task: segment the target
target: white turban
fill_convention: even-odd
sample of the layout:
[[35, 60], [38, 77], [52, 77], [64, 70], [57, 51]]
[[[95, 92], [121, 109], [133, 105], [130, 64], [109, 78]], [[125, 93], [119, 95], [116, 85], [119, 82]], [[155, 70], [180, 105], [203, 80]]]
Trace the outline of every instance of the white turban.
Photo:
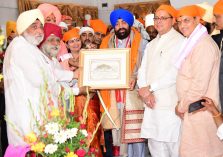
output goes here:
[[85, 32], [88, 31], [89, 31], [93, 34], [94, 34], [94, 30], [92, 28], [88, 27], [82, 27], [80, 30], [79, 35], [80, 35]]
[[214, 16], [213, 15], [213, 6], [210, 5], [206, 2], [202, 2], [204, 3], [196, 4], [196, 5], [206, 10], [206, 11], [203, 17], [201, 18], [205, 21], [211, 23], [213, 23]]
[[145, 27], [152, 26], [154, 26], [154, 14], [148, 14], [147, 16], [146, 14], [145, 21]]
[[44, 24], [44, 18], [40, 10], [38, 9], [31, 9], [33, 10], [29, 10], [24, 12], [20, 14], [17, 20], [17, 31], [20, 36], [30, 25], [36, 21], [36, 19], [39, 19], [42, 24]]
[[67, 29], [68, 31], [68, 27], [66, 23], [64, 22], [60, 22], [59, 25], [61, 27], [63, 27]]

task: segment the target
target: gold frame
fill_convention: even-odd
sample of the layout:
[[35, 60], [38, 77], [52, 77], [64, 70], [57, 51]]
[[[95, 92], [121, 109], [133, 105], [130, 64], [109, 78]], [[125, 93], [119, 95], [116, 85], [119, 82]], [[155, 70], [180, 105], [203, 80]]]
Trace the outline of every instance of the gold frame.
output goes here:
[[[80, 73], [79, 77], [78, 82], [79, 87], [86, 86], [90, 87], [92, 89], [116, 89], [129, 88], [130, 74], [130, 49], [128, 48], [124, 48], [122, 49], [90, 49], [92, 50], [82, 49], [80, 52], [80, 61], [79, 65]], [[124, 64], [122, 63], [125, 62]]]

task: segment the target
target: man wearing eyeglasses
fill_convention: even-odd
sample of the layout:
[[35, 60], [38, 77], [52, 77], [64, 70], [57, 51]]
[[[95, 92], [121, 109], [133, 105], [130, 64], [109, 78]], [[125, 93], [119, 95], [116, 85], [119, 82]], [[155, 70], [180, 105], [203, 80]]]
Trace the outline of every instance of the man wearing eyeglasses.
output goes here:
[[180, 150], [180, 157], [212, 157], [223, 156], [223, 144], [220, 140], [216, 135], [217, 129], [213, 119], [212, 115], [206, 111], [194, 113], [188, 113], [188, 109], [191, 104], [201, 99], [202, 96], [209, 97], [214, 100], [215, 104], [219, 106], [219, 91], [218, 82], [220, 59], [220, 54], [219, 50], [217, 46], [213, 40], [208, 34], [207, 29], [200, 23], [200, 19], [204, 16], [205, 10], [201, 7], [194, 5], [182, 7], [178, 12], [177, 23], [178, 23], [179, 29], [186, 38], [184, 45], [180, 49], [180, 55], [176, 58], [175, 65], [178, 69], [177, 82], [177, 91], [179, 102], [176, 108], [176, 114], [183, 119], [182, 124], [182, 128]]
[[177, 11], [171, 6], [167, 5], [162, 5], [155, 11], [154, 22], [154, 26], [158, 32], [157, 37], [147, 44], [142, 61], [141, 66], [138, 72], [138, 81], [137, 81], [139, 88], [140, 88], [138, 92], [145, 104], [145, 109], [143, 121], [141, 131], [141, 137], [148, 139], [148, 145], [150, 152], [153, 157], [179, 157], [178, 150], [179, 152], [179, 137], [181, 121], [175, 114], [175, 107], [177, 103], [176, 82], [177, 69], [172, 62], [175, 57], [178, 53], [178, 48], [183, 44], [184, 37], [173, 28]]
[[[213, 11], [216, 21], [216, 27], [219, 31], [220, 29], [220, 34], [214, 35], [212, 37], [217, 44], [221, 52], [223, 51], [223, 1], [218, 1], [214, 6]], [[220, 99], [222, 114], [223, 112], [223, 55], [221, 55], [220, 69], [219, 80], [220, 95]]]

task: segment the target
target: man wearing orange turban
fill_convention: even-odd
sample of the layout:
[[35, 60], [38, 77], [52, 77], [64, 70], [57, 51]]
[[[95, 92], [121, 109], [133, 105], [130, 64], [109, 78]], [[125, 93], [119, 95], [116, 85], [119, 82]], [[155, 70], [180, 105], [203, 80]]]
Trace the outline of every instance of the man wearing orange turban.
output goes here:
[[[214, 6], [213, 13], [215, 17], [216, 21], [216, 29], [220, 30], [220, 34], [214, 35], [212, 37], [217, 44], [221, 52], [223, 51], [223, 0], [219, 0]], [[223, 113], [223, 57], [221, 57], [220, 68], [219, 81], [220, 97], [221, 109]]]
[[90, 20], [90, 27], [93, 28], [94, 32], [95, 32], [94, 35], [94, 42], [98, 45], [98, 49], [100, 45], [102, 41], [102, 40], [105, 36], [107, 32], [107, 26], [102, 20], [98, 19], [96, 20]]
[[7, 40], [7, 44], [8, 46], [10, 42], [15, 38], [17, 34], [16, 27], [16, 22], [14, 21], [7, 21], [6, 26], [6, 30]]
[[155, 157], [179, 157], [179, 148], [180, 130], [181, 122], [180, 118], [175, 115], [175, 107], [177, 103], [176, 82], [177, 69], [172, 62], [172, 59], [176, 57], [178, 53], [178, 47], [183, 44], [184, 37], [172, 27], [175, 23], [176, 11], [172, 6], [168, 5], [162, 5], [155, 11], [154, 22], [154, 26], [158, 33], [157, 37], [148, 43], [145, 50], [141, 65], [138, 72], [138, 77], [137, 83], [139, 87], [138, 93], [144, 102], [145, 109], [144, 114], [143, 120], [141, 128], [141, 138], [145, 138], [148, 139], [148, 145], [151, 155]]
[[186, 38], [184, 45], [180, 49], [180, 53], [175, 62], [175, 66], [179, 69], [177, 79], [177, 90], [179, 102], [176, 108], [176, 114], [182, 118], [183, 120], [181, 137], [180, 154], [179, 156], [184, 157], [214, 157], [223, 155], [223, 143], [217, 138], [216, 134], [217, 130], [214, 122], [211, 115], [207, 111], [190, 114], [188, 112], [189, 105], [196, 101], [200, 100], [202, 96], [206, 96], [212, 98], [217, 105], [219, 105], [219, 92], [218, 81], [220, 58], [220, 54], [219, 50], [217, 46], [213, 40], [208, 34], [207, 29], [200, 23], [200, 19], [201, 19], [205, 12], [202, 8], [194, 5], [186, 6], [180, 9], [179, 8], [177, 21], [179, 29]]

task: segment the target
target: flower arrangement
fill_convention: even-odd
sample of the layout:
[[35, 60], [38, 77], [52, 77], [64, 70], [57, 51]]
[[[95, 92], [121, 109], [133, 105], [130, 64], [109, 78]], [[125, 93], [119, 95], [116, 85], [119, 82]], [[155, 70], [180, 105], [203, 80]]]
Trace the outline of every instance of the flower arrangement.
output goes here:
[[[41, 117], [41, 120], [36, 120], [36, 124], [37, 132], [31, 132], [23, 137], [25, 142], [29, 145], [30, 151], [35, 152], [36, 156], [51, 157], [95, 157], [96, 150], [94, 148], [90, 148], [90, 144], [94, 137], [97, 131], [101, 121], [98, 123], [97, 128], [92, 135], [88, 134], [85, 124], [87, 116], [87, 108], [90, 97], [87, 91], [87, 99], [83, 113], [83, 117], [80, 118], [80, 122], [76, 121], [74, 115], [74, 106], [72, 105], [68, 106], [64, 98], [64, 92], [62, 92], [58, 99], [59, 100], [58, 107], [55, 107], [51, 99], [50, 92], [52, 91], [47, 91], [47, 83], [41, 90], [45, 91], [41, 95], [41, 103], [40, 103], [44, 113], [40, 113]], [[17, 127], [11, 123], [10, 120], [5, 117], [6, 121], [11, 125], [20, 137], [19, 131], [15, 128]], [[72, 94], [69, 100], [70, 104], [74, 104], [74, 99]], [[34, 112], [31, 108], [33, 116], [34, 116]]]

